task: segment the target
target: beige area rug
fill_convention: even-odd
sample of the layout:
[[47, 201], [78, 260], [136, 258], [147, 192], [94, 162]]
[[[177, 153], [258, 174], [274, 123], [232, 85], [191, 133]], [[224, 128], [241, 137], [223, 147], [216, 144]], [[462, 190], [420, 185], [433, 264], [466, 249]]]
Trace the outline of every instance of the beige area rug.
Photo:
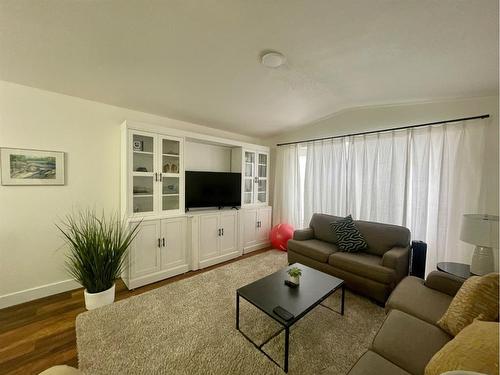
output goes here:
[[[151, 291], [78, 316], [76, 321], [79, 367], [86, 374], [273, 374], [283, 374], [283, 371], [262, 354], [235, 329], [235, 293], [236, 289], [286, 266], [286, 252], [269, 251]], [[291, 328], [289, 374], [345, 374], [367, 348], [384, 319], [384, 310], [365, 298], [347, 292], [344, 317], [322, 306], [317, 307]], [[272, 319], [242, 299], [240, 305], [240, 328], [257, 342], [263, 342], [280, 328]], [[278, 362], [282, 364], [284, 348], [283, 332], [264, 346], [265, 351]], [[338, 310], [340, 301], [340, 290], [327, 299], [324, 303]]]

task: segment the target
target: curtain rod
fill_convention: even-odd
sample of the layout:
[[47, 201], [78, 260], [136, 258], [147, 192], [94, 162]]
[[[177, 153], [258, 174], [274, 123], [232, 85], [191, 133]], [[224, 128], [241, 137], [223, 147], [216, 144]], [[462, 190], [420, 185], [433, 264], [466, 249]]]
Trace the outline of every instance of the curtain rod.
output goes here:
[[462, 121], [478, 119], [483, 119], [491, 117], [489, 114], [480, 115], [471, 117], [452, 119], [420, 124], [411, 125], [394, 128], [390, 128], [379, 130], [369, 131], [342, 135], [320, 138], [305, 140], [282, 143], [277, 144], [277, 146], [281, 146], [295, 144], [311, 142], [333, 139], [346, 137], [363, 135], [383, 132], [399, 130], [434, 125]]

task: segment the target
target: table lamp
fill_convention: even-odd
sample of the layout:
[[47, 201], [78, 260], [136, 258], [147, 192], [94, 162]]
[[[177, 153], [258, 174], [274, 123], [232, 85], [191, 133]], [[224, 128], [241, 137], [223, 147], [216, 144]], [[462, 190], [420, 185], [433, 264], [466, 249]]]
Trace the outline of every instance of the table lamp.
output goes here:
[[477, 275], [484, 275], [494, 271], [494, 261], [492, 248], [498, 248], [499, 242], [499, 216], [479, 214], [464, 214], [462, 220], [460, 239], [465, 242], [476, 245], [472, 258], [470, 269], [470, 273]]

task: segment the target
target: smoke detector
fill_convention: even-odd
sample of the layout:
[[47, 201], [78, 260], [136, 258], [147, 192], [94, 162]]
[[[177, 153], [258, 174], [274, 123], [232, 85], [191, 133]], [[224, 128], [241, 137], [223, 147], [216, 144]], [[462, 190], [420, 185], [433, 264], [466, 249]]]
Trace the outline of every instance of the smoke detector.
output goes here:
[[283, 65], [286, 61], [286, 59], [284, 55], [278, 52], [265, 52], [261, 57], [261, 63], [265, 66], [269, 68], [277, 68]]

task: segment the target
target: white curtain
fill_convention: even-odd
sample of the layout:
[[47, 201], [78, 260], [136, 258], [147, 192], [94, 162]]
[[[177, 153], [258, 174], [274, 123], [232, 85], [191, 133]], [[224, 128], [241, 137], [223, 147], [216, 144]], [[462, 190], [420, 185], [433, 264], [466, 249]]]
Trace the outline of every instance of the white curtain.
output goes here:
[[305, 170], [304, 195], [304, 223], [308, 223], [313, 213], [320, 212], [343, 216], [347, 215], [347, 151], [346, 144], [343, 138], [341, 139], [334, 139], [317, 142], [306, 143], [307, 151]]
[[275, 179], [273, 205], [273, 223], [287, 223], [296, 228], [300, 228], [304, 226], [303, 219], [303, 194], [300, 163], [299, 157], [300, 151], [300, 144], [282, 146], [277, 149], [275, 175]]
[[351, 137], [347, 140], [349, 144], [348, 193], [348, 211], [356, 218], [367, 220], [401, 225], [405, 218], [405, 204], [408, 144], [408, 131], [402, 130]]
[[435, 270], [436, 262], [451, 261], [470, 263], [472, 246], [459, 240], [461, 219], [464, 213], [480, 213], [480, 191], [484, 159], [484, 148], [486, 120], [470, 121], [423, 128], [414, 128], [410, 132], [408, 191], [406, 222], [402, 222], [412, 231], [412, 237], [427, 242], [428, 246], [426, 271]]
[[[341, 216], [349, 214], [358, 219], [403, 225], [411, 230], [413, 239], [426, 241], [428, 245], [427, 270], [434, 270], [438, 261], [470, 262], [471, 246], [459, 240], [461, 218], [463, 214], [480, 212], [480, 190], [482, 178], [483, 153], [487, 120], [473, 120], [464, 122], [378, 133], [306, 143], [301, 146], [307, 148], [305, 168], [302, 172], [299, 167], [297, 147], [278, 148], [278, 161], [276, 171], [278, 192], [275, 196], [275, 223], [282, 222], [277, 218], [282, 217], [297, 227], [297, 223], [307, 225], [313, 213], [320, 212]], [[296, 184], [304, 173], [304, 190]]]

